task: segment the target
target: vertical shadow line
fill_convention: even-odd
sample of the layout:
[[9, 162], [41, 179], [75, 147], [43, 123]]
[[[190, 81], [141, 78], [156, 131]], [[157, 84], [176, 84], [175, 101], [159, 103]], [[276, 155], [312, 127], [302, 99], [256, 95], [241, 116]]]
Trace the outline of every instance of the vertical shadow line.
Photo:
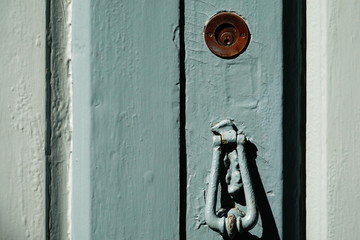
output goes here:
[[186, 141], [186, 135], [185, 131], [186, 119], [186, 84], [185, 61], [185, 0], [179, 0], [179, 69], [179, 83], [180, 87], [179, 98], [179, 159], [179, 177], [180, 183], [179, 190], [180, 188], [179, 224], [179, 240], [186, 240], [186, 223], [187, 201], [187, 164]]
[[283, 180], [283, 239], [304, 240], [306, 235], [305, 220], [305, 137], [306, 111], [306, 97], [305, 99], [306, 83], [305, 75], [306, 59], [306, 29], [305, 0], [283, 0], [283, 60], [284, 64], [283, 75]]
[[45, 5], [45, 30], [46, 34], [45, 45], [45, 82], [46, 80], [45, 87], [45, 125], [45, 160], [45, 199], [45, 239], [50, 240], [50, 204], [51, 200], [50, 198], [51, 176], [51, 139], [52, 132], [51, 123], [51, 80], [52, 76], [51, 71], [51, 56], [52, 48], [51, 50], [52, 42], [52, 32], [51, 25], [52, 27], [51, 18], [51, 8], [52, 0], [46, 0]]
[[306, 156], [306, 96], [306, 38], [307, 40], [306, 31], [306, 0], [300, 0], [301, 8], [300, 6], [301, 30], [301, 54], [302, 54], [301, 63], [302, 69], [300, 79], [301, 77], [300, 87], [301, 91], [300, 92], [300, 103], [301, 107], [300, 128], [301, 129], [300, 134], [301, 146], [302, 146], [301, 150], [302, 154], [300, 161], [301, 161], [300, 172], [300, 184], [301, 188], [300, 209], [301, 214], [300, 223], [300, 240], [306, 240]]

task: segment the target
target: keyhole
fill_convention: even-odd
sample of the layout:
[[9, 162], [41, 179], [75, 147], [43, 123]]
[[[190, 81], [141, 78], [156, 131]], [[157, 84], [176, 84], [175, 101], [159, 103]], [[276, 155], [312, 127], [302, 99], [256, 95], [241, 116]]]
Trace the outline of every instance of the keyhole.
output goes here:
[[230, 45], [231, 44], [230, 41], [229, 37], [227, 35], [224, 42], [226, 46], [227, 45]]
[[230, 46], [235, 43], [238, 36], [237, 32], [234, 26], [230, 24], [221, 24], [216, 30], [215, 35], [217, 42], [221, 45], [226, 46]]

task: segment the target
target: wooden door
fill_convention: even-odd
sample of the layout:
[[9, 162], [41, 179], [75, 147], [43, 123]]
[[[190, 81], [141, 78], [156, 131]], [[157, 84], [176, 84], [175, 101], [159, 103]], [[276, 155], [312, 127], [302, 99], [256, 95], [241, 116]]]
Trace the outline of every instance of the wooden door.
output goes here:
[[89, 3], [74, 2], [74, 41], [73, 45], [74, 59], [74, 134], [73, 211], [72, 215], [74, 239], [177, 239], [179, 232], [178, 220], [179, 216], [179, 90], [178, 24], [179, 18], [178, 1], [114, 1], [93, 1]]
[[[74, 239], [218, 239], [220, 235], [208, 228], [204, 217], [205, 195], [208, 183], [212, 154], [211, 126], [224, 119], [233, 119], [239, 130], [247, 136], [252, 147], [253, 159], [252, 175], [260, 218], [254, 229], [244, 235], [249, 239], [300, 239], [302, 206], [301, 197], [301, 94], [301, 51], [299, 34], [301, 18], [301, 4], [295, 1], [285, 4], [281, 0], [260, 2], [227, 0], [133, 1], [112, 0], [108, 1], [74, 2], [73, 11], [73, 145], [72, 234]], [[233, 59], [219, 58], [210, 52], [203, 40], [204, 25], [212, 16], [221, 11], [232, 11], [242, 16], [247, 22], [251, 35], [251, 40], [245, 52]], [[287, 26], [283, 25], [284, 20], [289, 20]], [[287, 10], [294, 14], [288, 16]]]

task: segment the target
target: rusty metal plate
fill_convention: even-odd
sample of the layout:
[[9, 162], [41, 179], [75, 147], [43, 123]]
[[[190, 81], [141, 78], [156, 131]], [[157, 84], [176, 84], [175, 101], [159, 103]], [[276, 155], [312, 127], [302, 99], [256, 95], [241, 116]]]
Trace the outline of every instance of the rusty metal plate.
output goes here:
[[209, 49], [216, 55], [223, 58], [232, 58], [237, 56], [245, 50], [249, 43], [250, 39], [250, 33], [247, 25], [243, 18], [237, 14], [233, 12], [220, 12], [212, 17], [206, 25], [205, 28], [204, 35], [205, 41]]

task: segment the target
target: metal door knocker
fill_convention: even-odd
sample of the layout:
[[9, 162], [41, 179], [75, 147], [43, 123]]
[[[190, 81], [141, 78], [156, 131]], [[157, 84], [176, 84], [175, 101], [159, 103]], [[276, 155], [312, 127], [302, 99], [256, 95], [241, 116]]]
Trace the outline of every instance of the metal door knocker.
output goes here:
[[[211, 128], [213, 134], [213, 157], [212, 161], [208, 188], [206, 193], [205, 216], [206, 224], [212, 229], [218, 232], [224, 236], [228, 236], [231, 240], [237, 235], [250, 230], [256, 225], [259, 214], [256, 205], [254, 191], [251, 180], [246, 156], [244, 150], [244, 143], [247, 141], [245, 135], [237, 132], [237, 128], [231, 120], [223, 120]], [[225, 178], [228, 193], [234, 201], [233, 207], [226, 209], [222, 208], [216, 211], [216, 205], [218, 190], [220, 171], [222, 166], [225, 166], [227, 171]], [[245, 196], [246, 212], [240, 211], [240, 205], [234, 200], [242, 188]]]

